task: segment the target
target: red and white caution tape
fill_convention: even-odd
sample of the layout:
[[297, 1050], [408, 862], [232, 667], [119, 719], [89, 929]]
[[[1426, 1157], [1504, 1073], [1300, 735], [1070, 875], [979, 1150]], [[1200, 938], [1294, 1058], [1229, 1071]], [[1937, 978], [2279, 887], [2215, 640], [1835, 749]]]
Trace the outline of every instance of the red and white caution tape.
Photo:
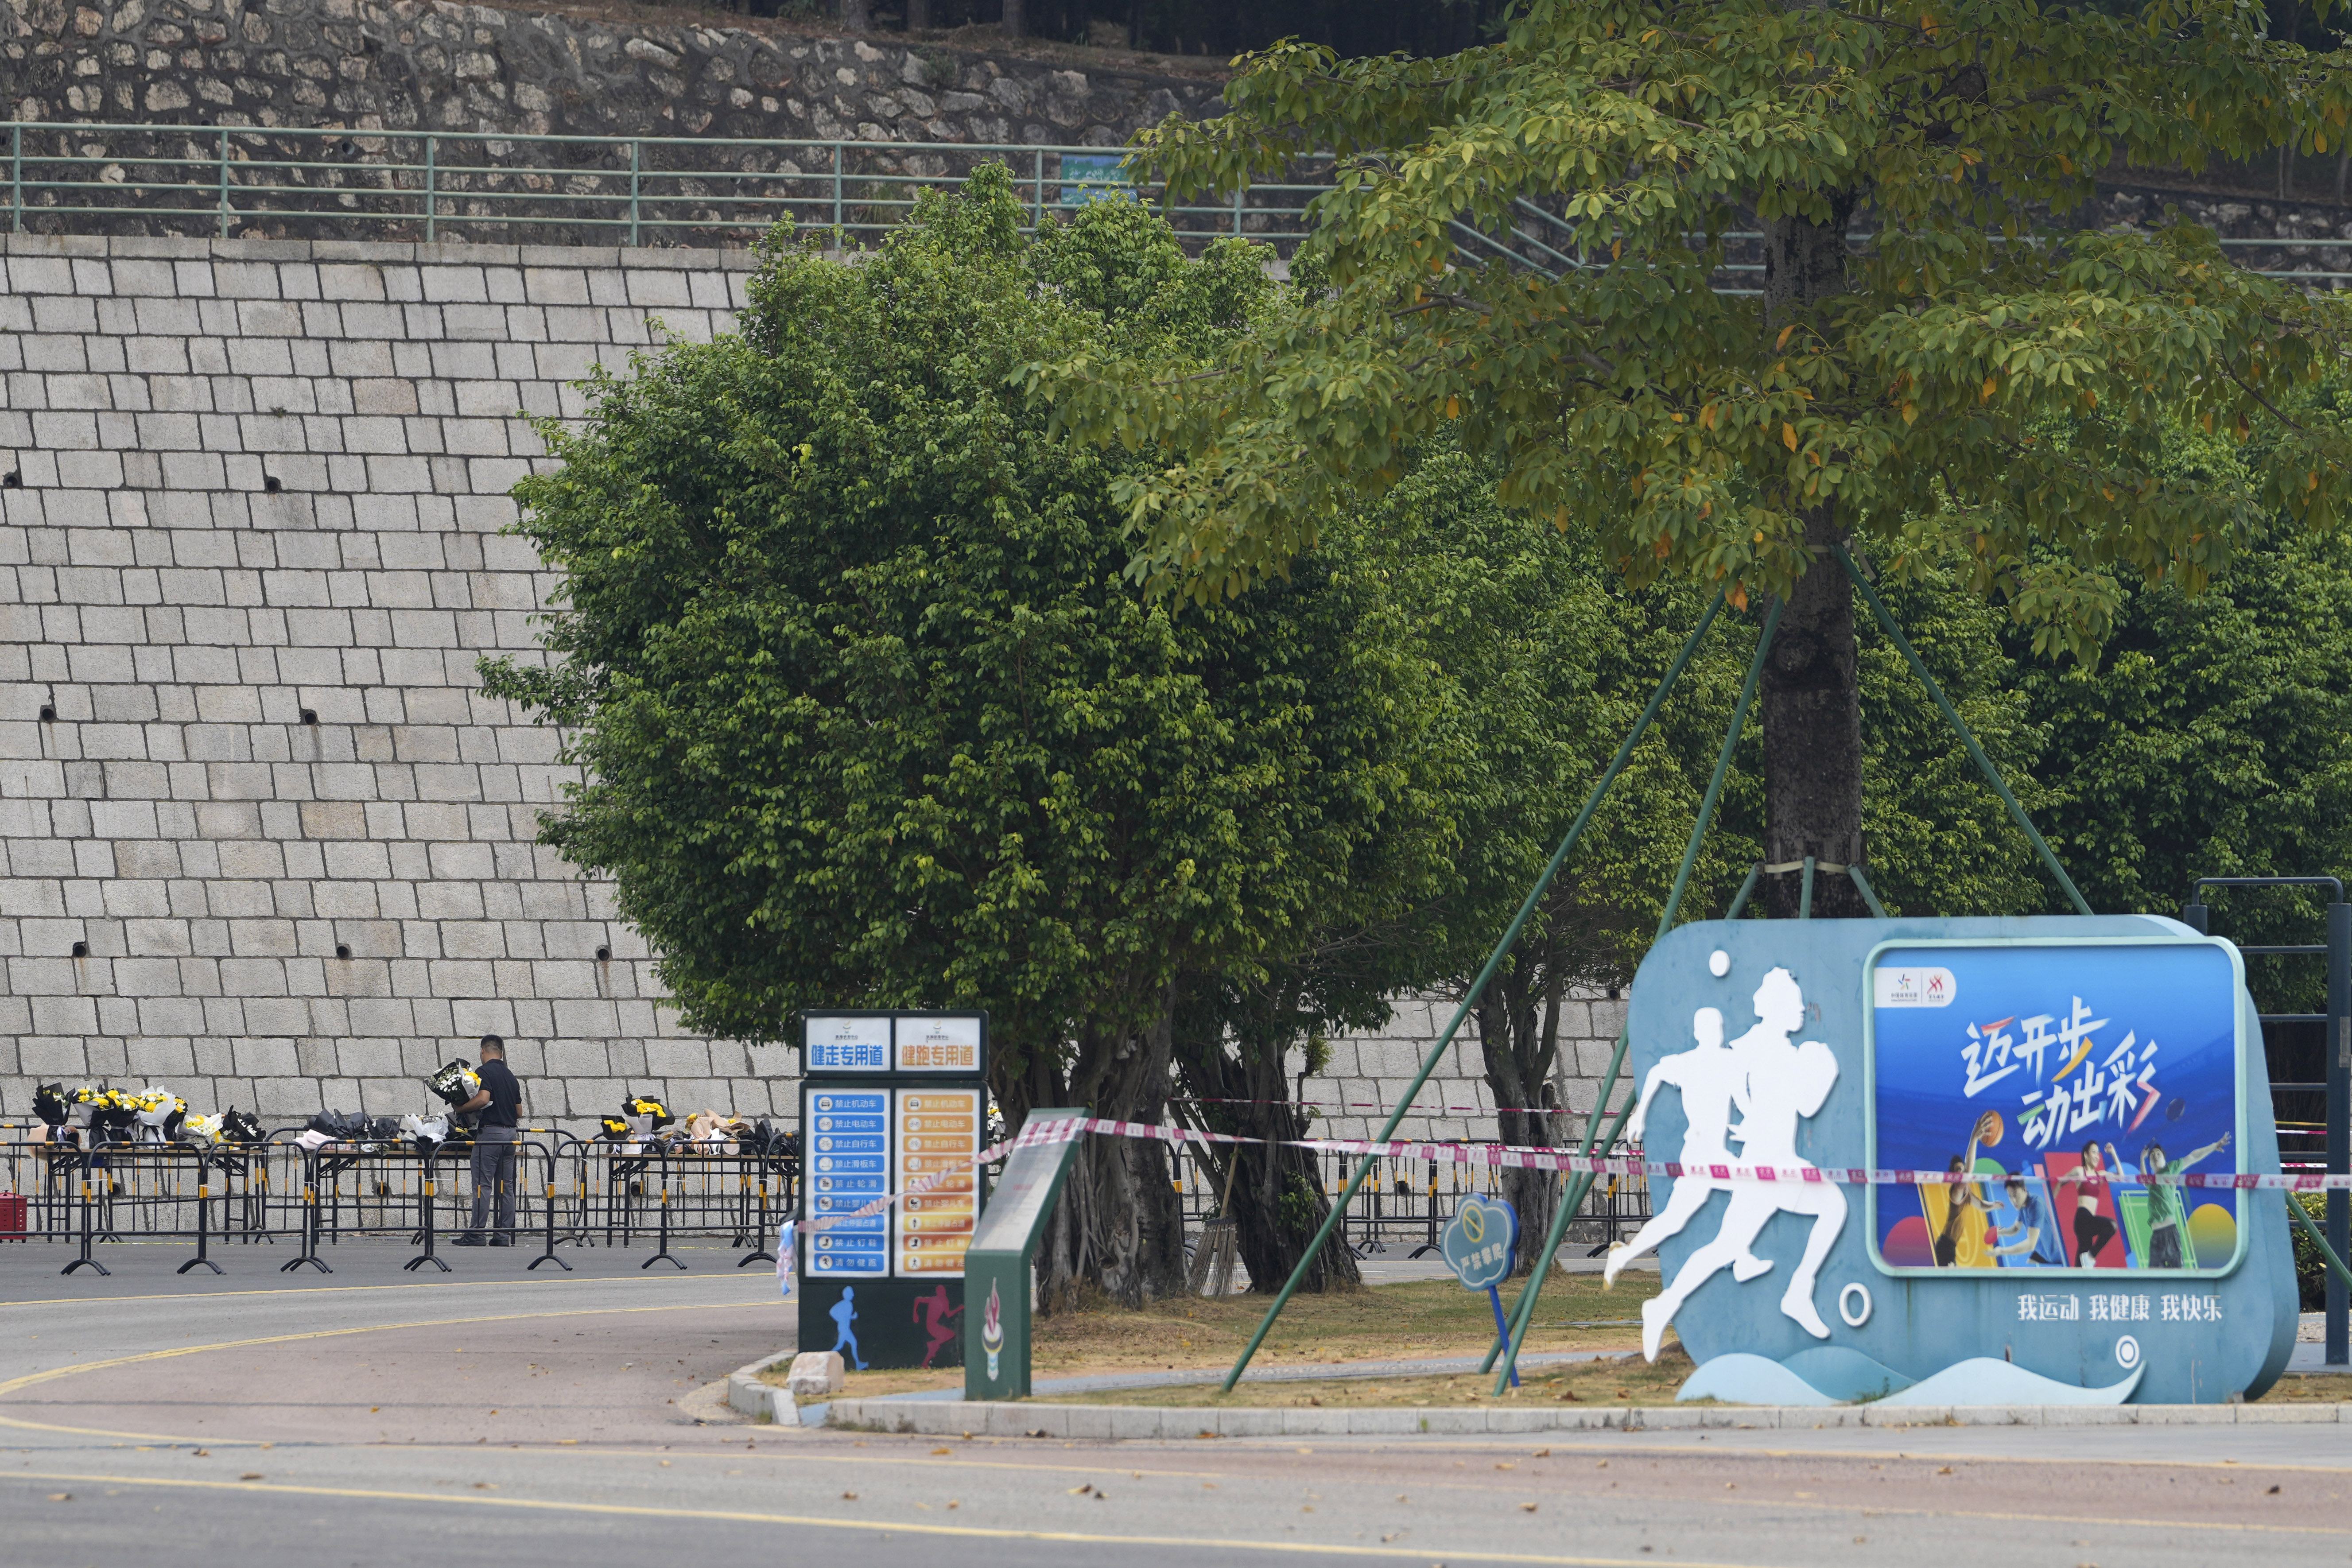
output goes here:
[[[1318, 1139], [1278, 1141], [1285, 1145], [1316, 1152], [1497, 1169], [1523, 1169], [1604, 1175], [1686, 1177], [1713, 1182], [1770, 1182], [1906, 1186], [1953, 1185], [1997, 1180], [1989, 1174], [1937, 1171], [1735, 1164], [1693, 1164], [1617, 1156], [1584, 1155], [1552, 1148], [1471, 1143]], [[982, 1151], [964, 1163], [930, 1174], [900, 1191], [872, 1198], [856, 1210], [805, 1221], [803, 1228], [814, 1235], [848, 1220], [872, 1217], [905, 1198], [923, 1195], [970, 1170], [1002, 1160], [1019, 1148], [1073, 1142], [1084, 1134], [1150, 1139], [1171, 1143], [1265, 1144], [1267, 1141], [1161, 1124], [1098, 1118], [1063, 1118], [1026, 1124], [1016, 1137]], [[2151, 1175], [2130, 1170], [2103, 1172], [2098, 1179], [2123, 1185], [2167, 1185], [2210, 1190], [2352, 1191], [2352, 1175], [2231, 1173]]]

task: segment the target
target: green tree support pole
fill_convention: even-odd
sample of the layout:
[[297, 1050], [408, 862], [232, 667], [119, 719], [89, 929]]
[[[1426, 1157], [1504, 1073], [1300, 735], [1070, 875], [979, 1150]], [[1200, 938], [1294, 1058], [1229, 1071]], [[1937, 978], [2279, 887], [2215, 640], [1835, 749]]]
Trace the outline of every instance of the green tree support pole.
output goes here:
[[[1418, 1072], [1374, 1142], [1386, 1142], [1394, 1132], [1495, 973], [1599, 807], [1605, 793], [1630, 760], [1633, 751], [1657, 714], [1722, 607], [1724, 595], [1717, 594], [1666, 672], [1643, 711], [1590, 795], [1587, 801], [1442, 1034], [1425, 1056]], [[1228, 1392], [1235, 1385], [1373, 1166], [1375, 1157], [1368, 1154], [1358, 1164], [1316, 1235], [1224, 1381], [1223, 1388]]]
[[2288, 1212], [2292, 1219], [2302, 1227], [2312, 1241], [2328, 1268], [2340, 1278], [2352, 1283], [2352, 1270], [2336, 1253], [2326, 1240], [2324, 1233], [2310, 1216], [2300, 1202], [2299, 1194], [2289, 1192], [2284, 1194]]
[[1876, 618], [1958, 735], [1969, 754], [1987, 778], [2057, 882], [2082, 915], [2090, 917], [2094, 912], [1941, 689], [1894, 621], [1874, 587], [1864, 576], [1843, 545], [1836, 547], [1839, 558]]
[[[1785, 602], [1776, 597], [1766, 619], [1710, 782], [1696, 813], [1694, 828], [1653, 942], [1662, 940], [1671, 929], [1692, 877], [1698, 854], [1720, 797]], [[1507, 1343], [1500, 1333], [1480, 1368], [1484, 1373], [1502, 1352], [1504, 1363], [1497, 1374], [1494, 1392], [1499, 1395], [1515, 1372], [1516, 1362], [1541, 1289], [1569, 1223], [1593, 1183], [1593, 1174], [1588, 1172], [1573, 1174], [1556, 1211], [1536, 1266], [1515, 1305]], [[1580, 1153], [1589, 1154], [1628, 1051], [1629, 1030], [1621, 1030]], [[1610, 1126], [1609, 1142], [1612, 1145], [1630, 1115], [1633, 1101], [1629, 1100]]]

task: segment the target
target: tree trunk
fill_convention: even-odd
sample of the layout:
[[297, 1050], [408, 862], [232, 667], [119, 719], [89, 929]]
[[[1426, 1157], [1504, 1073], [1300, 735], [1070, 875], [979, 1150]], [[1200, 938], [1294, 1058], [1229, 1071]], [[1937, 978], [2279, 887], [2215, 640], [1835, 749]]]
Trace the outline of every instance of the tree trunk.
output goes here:
[[[1262, 1037], [1228, 1039], [1199, 1020], [1180, 1047], [1177, 1059], [1186, 1085], [1200, 1100], [1198, 1121], [1213, 1131], [1265, 1142], [1209, 1145], [1204, 1162], [1218, 1196], [1229, 1193], [1238, 1250], [1255, 1291], [1277, 1292], [1295, 1268], [1329, 1210], [1313, 1155], [1283, 1143], [1307, 1136], [1304, 1111], [1290, 1101], [1285, 1074], [1288, 1034], [1274, 1028]], [[1314, 1292], [1358, 1287], [1362, 1276], [1336, 1228], [1302, 1279], [1300, 1289]], [[1286, 998], [1274, 1007], [1276, 1016], [1289, 1011]]]
[[841, 0], [840, 19], [842, 31], [850, 34], [864, 34], [871, 30], [871, 0]]
[[[1476, 1009], [1486, 1079], [1496, 1100], [1500, 1140], [1508, 1147], [1558, 1147], [1562, 1120], [1551, 1104], [1550, 1070], [1556, 1055], [1560, 987], [1565, 982], [1547, 942], [1523, 939], [1512, 970], [1491, 981]], [[1506, 1167], [1502, 1173], [1502, 1193], [1519, 1220], [1513, 1272], [1525, 1274], [1536, 1266], [1563, 1192], [1559, 1173]]]
[[[1832, 549], [1845, 538], [1833, 507], [1824, 505], [1803, 513], [1812, 564], [1784, 605], [1761, 680], [1767, 796], [1766, 860], [1768, 865], [1798, 868], [1768, 873], [1761, 885], [1767, 914], [1791, 919], [1800, 913], [1804, 858], [1839, 867], [1865, 863], [1862, 827], [1862, 756], [1852, 586]], [[1766, 223], [1765, 292], [1767, 330], [1776, 340], [1783, 327], [1804, 321], [1818, 305], [1848, 289], [1846, 228], [1856, 197], [1844, 192], [1823, 224], [1786, 216]], [[1841, 870], [1815, 877], [1811, 913], [1822, 917], [1862, 916], [1868, 911], [1850, 879]]]
[[[1038, 1258], [1039, 1310], [1047, 1315], [1079, 1306], [1084, 1284], [1097, 1285], [1109, 1299], [1130, 1308], [1182, 1290], [1183, 1266], [1181, 1212], [1171, 1183], [1167, 1147], [1157, 1140], [1087, 1136], [1079, 1148]], [[1141, 1034], [1123, 1039], [1081, 1042], [1082, 1076], [1057, 1093], [1049, 1081], [1027, 1084], [1031, 1106], [1055, 1102], [1086, 1106], [1097, 1116], [1157, 1124], [1165, 1116], [1171, 1045], [1171, 1022], [1164, 1014]], [[1050, 1081], [1050, 1068], [1039, 1068], [1039, 1075]]]
[[1025, 36], [1024, 0], [1003, 0], [1001, 25], [1002, 31], [1007, 37], [1018, 37]]

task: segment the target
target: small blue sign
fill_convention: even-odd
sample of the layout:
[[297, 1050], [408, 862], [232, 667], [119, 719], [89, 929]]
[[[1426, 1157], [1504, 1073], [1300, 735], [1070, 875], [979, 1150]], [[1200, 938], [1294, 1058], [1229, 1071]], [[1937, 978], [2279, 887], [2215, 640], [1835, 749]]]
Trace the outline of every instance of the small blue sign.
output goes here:
[[[1465, 1198], [1444, 1232], [1441, 1251], [1447, 1265], [1465, 1289], [1487, 1292], [1500, 1340], [1507, 1342], [1509, 1335], [1496, 1287], [1510, 1274], [1514, 1263], [1517, 1225], [1515, 1210], [1506, 1202], [1474, 1195]], [[1520, 1386], [1515, 1363], [1509, 1371], [1511, 1387]]]
[[1488, 1289], [1508, 1277], [1513, 1264], [1517, 1226], [1515, 1211], [1507, 1203], [1472, 1195], [1464, 1200], [1444, 1232], [1441, 1247], [1445, 1263], [1467, 1289]]

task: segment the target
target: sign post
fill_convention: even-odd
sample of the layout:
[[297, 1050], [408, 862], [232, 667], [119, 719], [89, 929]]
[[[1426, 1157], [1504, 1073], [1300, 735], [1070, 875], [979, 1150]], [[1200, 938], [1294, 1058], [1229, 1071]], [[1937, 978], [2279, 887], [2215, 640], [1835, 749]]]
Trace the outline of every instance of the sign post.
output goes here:
[[[1499, 1296], [1498, 1284], [1508, 1276], [1515, 1258], [1517, 1224], [1515, 1209], [1507, 1203], [1473, 1194], [1463, 1201], [1444, 1231], [1441, 1250], [1445, 1262], [1466, 1289], [1486, 1289], [1496, 1319], [1498, 1336], [1507, 1342], [1509, 1334]], [[1509, 1369], [1510, 1386], [1521, 1385], [1515, 1363]]]
[[[961, 1334], [964, 1250], [984, 1204], [985, 1182], [974, 1161], [985, 1140], [987, 1018], [981, 1014], [838, 1010], [803, 1015], [803, 1046], [800, 1349], [837, 1351], [854, 1370], [917, 1368], [940, 1365]], [[938, 1184], [872, 1215], [859, 1214], [867, 1205], [928, 1180]]]

